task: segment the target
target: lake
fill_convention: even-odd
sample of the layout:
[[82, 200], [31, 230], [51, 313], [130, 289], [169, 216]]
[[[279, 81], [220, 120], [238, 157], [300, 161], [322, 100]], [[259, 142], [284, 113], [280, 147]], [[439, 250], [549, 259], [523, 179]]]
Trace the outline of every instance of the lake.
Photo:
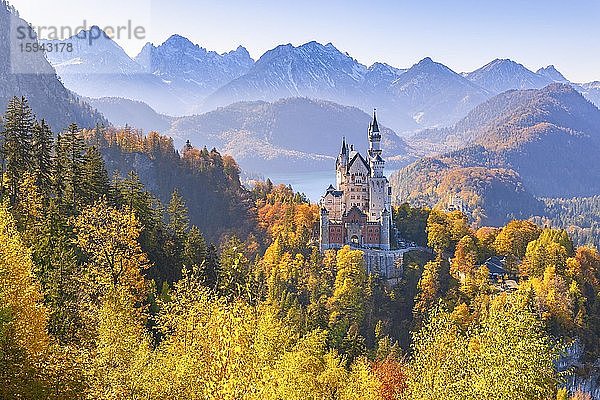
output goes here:
[[292, 186], [295, 191], [304, 193], [309, 198], [312, 203], [317, 203], [325, 192], [327, 188], [330, 184], [335, 186], [336, 181], [335, 170], [326, 170], [328, 171], [302, 172], [295, 173], [291, 172], [285, 173], [275, 173], [265, 174], [265, 179], [269, 178], [272, 182], [277, 184], [281, 183]]

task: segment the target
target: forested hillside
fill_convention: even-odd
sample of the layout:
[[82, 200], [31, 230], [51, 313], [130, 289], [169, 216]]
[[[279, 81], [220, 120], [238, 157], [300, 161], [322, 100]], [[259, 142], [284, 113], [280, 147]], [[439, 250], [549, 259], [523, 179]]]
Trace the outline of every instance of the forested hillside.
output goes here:
[[[472, 230], [462, 212], [447, 213], [404, 206], [394, 210], [394, 218], [405, 238], [430, 247], [432, 252], [416, 250], [405, 255], [399, 282], [388, 282], [366, 271], [362, 252], [348, 247], [320, 254], [313, 235], [320, 211], [287, 186], [263, 182], [244, 194], [252, 204], [224, 204], [239, 223], [217, 242], [208, 241], [200, 228], [189, 221], [197, 202], [213, 205], [241, 192], [235, 162], [212, 151], [187, 146], [179, 157], [170, 140], [153, 133], [146, 138], [128, 131], [79, 129], [75, 124], [55, 137], [43, 120], [36, 120], [25, 99], [14, 98], [9, 104], [2, 133], [2, 166], [0, 222], [0, 397], [36, 399], [340, 399], [474, 399], [522, 400], [586, 398], [577, 388], [598, 376], [596, 361], [600, 352], [597, 315], [599, 305], [600, 255], [593, 247], [574, 247], [566, 231], [543, 229], [528, 221], [513, 221], [504, 227]], [[504, 257], [506, 272], [521, 282], [514, 291], [507, 291], [503, 278], [491, 276], [484, 262], [490, 256]], [[160, 192], [174, 185], [200, 186], [187, 194], [183, 186], [172, 192], [165, 206], [140, 182], [143, 177]], [[104, 157], [123, 167], [146, 165], [138, 174], [123, 171], [110, 179]], [[564, 346], [584, 349], [574, 360], [561, 357]], [[222, 224], [208, 213], [198, 221]], [[214, 186], [218, 198], [200, 197]], [[245, 225], [252, 232], [243, 238]]]
[[[568, 85], [553, 84], [541, 90], [511, 91], [499, 95], [479, 106], [453, 128], [428, 132], [431, 139], [459, 149], [421, 160], [397, 173], [390, 179], [400, 201], [423, 201], [430, 206], [444, 205], [450, 195], [458, 194], [468, 206], [468, 211], [477, 222], [493, 224], [504, 223], [516, 216], [523, 217], [544, 214], [543, 206], [533, 197], [579, 197], [592, 196], [600, 192], [600, 165], [594, 155], [600, 151], [600, 111]], [[501, 182], [505, 189], [486, 193], [495, 182]], [[472, 172], [474, 168], [480, 172], [478, 176]], [[426, 139], [422, 134], [420, 140]]]
[[172, 139], [152, 132], [145, 136], [133, 129], [98, 129], [84, 130], [82, 134], [88, 144], [96, 146], [103, 156], [109, 176], [123, 179], [133, 170], [145, 188], [164, 204], [168, 202], [173, 192], [177, 191], [188, 205], [190, 221], [201, 229], [209, 238], [211, 242], [218, 242], [222, 235], [235, 233], [243, 238], [253, 232], [254, 218], [252, 210], [254, 206], [249, 193], [241, 185], [239, 176], [240, 170], [235, 160], [230, 156], [222, 156], [216, 149], [196, 148], [189, 144], [184, 147], [181, 154], [175, 150]]
[[569, 233], [576, 243], [594, 245], [600, 249], [600, 196], [586, 198], [554, 199], [543, 199], [545, 203], [547, 219], [540, 219], [541, 223], [548, 223], [547, 221], [554, 226], [566, 228]]

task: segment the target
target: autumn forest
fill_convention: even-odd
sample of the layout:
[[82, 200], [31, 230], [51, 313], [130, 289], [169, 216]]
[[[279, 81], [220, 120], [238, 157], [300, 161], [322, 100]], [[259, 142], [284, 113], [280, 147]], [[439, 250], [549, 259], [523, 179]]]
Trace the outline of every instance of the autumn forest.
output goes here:
[[[404, 256], [399, 279], [390, 280], [366, 270], [362, 251], [349, 248], [319, 252], [316, 233], [320, 209], [290, 187], [265, 181], [243, 186], [238, 165], [232, 157], [189, 143], [178, 153], [169, 137], [98, 125], [95, 129], [81, 129], [76, 125], [57, 133], [33, 114], [26, 98], [13, 98], [2, 119], [1, 144], [0, 223], [0, 399], [349, 399], [408, 400], [443, 399], [553, 400], [590, 399], [582, 382], [597, 373], [600, 350], [600, 255], [594, 247], [576, 247], [568, 232], [526, 220], [514, 220], [502, 227], [476, 227], [462, 212], [398, 205], [392, 217], [399, 236], [418, 245]], [[494, 275], [486, 263], [491, 257], [505, 261], [506, 276]]]

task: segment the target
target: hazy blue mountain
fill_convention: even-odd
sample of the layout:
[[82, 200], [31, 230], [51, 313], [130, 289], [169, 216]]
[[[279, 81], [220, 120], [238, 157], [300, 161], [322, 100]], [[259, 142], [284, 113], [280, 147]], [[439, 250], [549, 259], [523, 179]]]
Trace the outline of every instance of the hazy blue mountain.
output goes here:
[[549, 65], [549, 66], [541, 68], [537, 71], [536, 70], [536, 74], [544, 76], [556, 82], [561, 82], [565, 83], [569, 81], [556, 69], [554, 65]]
[[399, 69], [384, 63], [380, 63], [378, 62], [369, 67], [365, 74], [363, 86], [364, 86], [366, 90], [373, 90], [373, 94], [384, 93], [388, 90], [390, 85], [408, 70], [404, 69]]
[[209, 109], [239, 100], [261, 100], [270, 101], [292, 96], [302, 96], [333, 101], [358, 107], [364, 110], [376, 107], [391, 116], [390, 123], [396, 130], [403, 131], [415, 130], [420, 126], [445, 125], [454, 122], [464, 115], [473, 107], [490, 96], [486, 91], [442, 65], [426, 59], [406, 71], [378, 62], [368, 69], [347, 54], [340, 51], [331, 44], [322, 45], [314, 41], [300, 46], [282, 45], [264, 54], [246, 74], [219, 89], [207, 99], [204, 108]]
[[425, 58], [402, 74], [391, 85], [390, 90], [398, 110], [404, 110], [409, 113], [416, 122], [422, 126], [450, 125], [462, 117], [475, 106], [491, 96], [488, 92], [442, 64], [433, 61], [429, 58]]
[[361, 88], [367, 68], [346, 54], [341, 52], [331, 44], [323, 45], [313, 41], [297, 47], [290, 44], [278, 46], [264, 54], [246, 74], [225, 85], [209, 97], [206, 102], [205, 107], [210, 108], [227, 105], [240, 100], [258, 100], [271, 101], [294, 96], [303, 96], [330, 100], [345, 104], [355, 104], [365, 98]]
[[[83, 31], [84, 38], [76, 36], [65, 41], [73, 44], [75, 51], [71, 53], [56, 53], [48, 55], [66, 86], [78, 93], [91, 98], [116, 97], [145, 102], [159, 113], [177, 116], [203, 113], [241, 101], [264, 101], [271, 102], [290, 97], [305, 97], [357, 107], [368, 112], [375, 107], [388, 117], [388, 125], [405, 136], [420, 130], [452, 126], [474, 108], [494, 95], [512, 89], [541, 88], [554, 81], [569, 82], [552, 66], [542, 68], [536, 73], [513, 61], [497, 59], [471, 73], [459, 74], [427, 57], [408, 69], [401, 69], [382, 63], [375, 63], [368, 68], [330, 43], [325, 45], [313, 41], [300, 46], [280, 45], [268, 51], [255, 62], [244, 47], [222, 54], [202, 48], [181, 35], [174, 35], [160, 45], [146, 44], [136, 58], [132, 59], [112, 40], [102, 37], [90, 46]], [[591, 84], [573, 85], [589, 99], [598, 104], [600, 97], [599, 85]], [[94, 37], [99, 29], [94, 26]]]
[[89, 98], [85, 100], [93, 107], [99, 111], [109, 119], [113, 125], [120, 127], [129, 126], [144, 130], [145, 132], [156, 131], [161, 133], [169, 130], [173, 118], [159, 114], [147, 104], [143, 102], [120, 98], [106, 98], [94, 99]]
[[[122, 48], [97, 27], [93, 27], [88, 31], [83, 31], [72, 37], [64, 40], [50, 42], [73, 45], [73, 52], [56, 52], [48, 53], [49, 59], [67, 86], [74, 91], [89, 98], [118, 97], [144, 102], [162, 113], [173, 115], [185, 115], [193, 112], [207, 95], [225, 83], [238, 76], [248, 69], [252, 62], [246, 50], [240, 47], [235, 51], [221, 55], [203, 49], [177, 34], [158, 47], [149, 43], [145, 46], [135, 60], [129, 57]], [[96, 40], [89, 40], [90, 36]]]
[[4, 2], [0, 2], [0, 112], [4, 112], [7, 104], [13, 96], [25, 96], [38, 118], [45, 118], [55, 131], [64, 129], [72, 122], [84, 127], [92, 127], [99, 123], [107, 124], [104, 117], [63, 86], [55, 71], [45, 58], [43, 52], [22, 53], [19, 44], [37, 42], [36, 38], [19, 40], [15, 35], [11, 35], [11, 24], [16, 32], [16, 27], [27, 27], [28, 23], [19, 17], [16, 11], [8, 8]]
[[584, 96], [592, 102], [598, 107], [600, 107], [600, 81], [593, 81], [595, 82], [586, 83], [578, 85], [579, 89]]
[[[332, 102], [311, 100], [306, 98], [291, 98], [272, 102], [257, 101], [236, 103], [201, 115], [179, 118], [174, 121], [168, 134], [174, 137], [180, 145], [189, 139], [193, 144], [206, 144], [210, 147], [214, 146], [233, 156], [245, 170], [264, 172], [281, 171], [311, 171], [328, 170], [334, 168], [335, 158], [339, 152], [343, 136], [358, 149], [364, 152], [368, 146], [367, 131], [371, 116], [355, 107], [343, 106]], [[382, 128], [384, 155], [393, 158], [396, 166], [404, 164], [411, 159], [409, 146], [389, 128]], [[387, 119], [384, 114], [380, 114], [380, 119], [384, 125]]]
[[125, 51], [115, 42], [108, 37], [99, 27], [94, 26], [87, 30], [83, 30], [71, 37], [61, 41], [52, 41], [44, 40], [43, 43], [59, 43], [72, 46], [72, 51], [67, 51], [47, 52], [47, 57], [60, 75], [83, 74], [114, 74], [135, 75], [143, 72], [142, 67], [129, 57]]
[[[129, 57], [121, 47], [97, 27], [93, 27], [86, 31], [82, 31], [70, 38], [60, 41], [50, 41], [56, 44], [61, 43], [73, 45], [73, 52], [56, 52], [48, 53], [48, 59], [56, 69], [61, 79], [68, 88], [83, 96], [90, 98], [115, 97], [125, 98], [144, 102], [164, 113], [176, 115], [183, 115], [191, 109], [186, 100], [166, 82], [154, 75], [144, 71], [143, 67]], [[89, 40], [90, 35], [98, 40]]]
[[467, 79], [494, 94], [496, 94], [513, 89], [523, 89], [542, 88], [555, 80], [544, 75], [541, 75], [529, 70], [521, 64], [508, 59], [497, 59], [482, 67], [465, 75]]

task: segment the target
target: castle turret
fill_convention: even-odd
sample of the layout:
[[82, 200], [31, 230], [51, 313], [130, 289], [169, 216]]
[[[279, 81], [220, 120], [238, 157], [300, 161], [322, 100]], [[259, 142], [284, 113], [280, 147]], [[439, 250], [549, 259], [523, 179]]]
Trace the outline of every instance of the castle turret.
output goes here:
[[381, 213], [381, 224], [380, 247], [384, 250], [390, 250], [390, 232], [391, 216], [389, 211], [385, 207]]
[[349, 160], [349, 151], [344, 136], [343, 140], [341, 150], [336, 161], [336, 179], [337, 189], [341, 191], [342, 185], [344, 182], [344, 178]]
[[381, 147], [381, 135], [377, 120], [376, 114], [376, 110], [374, 110], [373, 119], [369, 126], [368, 134], [369, 144], [369, 149], [368, 153], [370, 158], [374, 158], [378, 155], [380, 156], [382, 152]]

